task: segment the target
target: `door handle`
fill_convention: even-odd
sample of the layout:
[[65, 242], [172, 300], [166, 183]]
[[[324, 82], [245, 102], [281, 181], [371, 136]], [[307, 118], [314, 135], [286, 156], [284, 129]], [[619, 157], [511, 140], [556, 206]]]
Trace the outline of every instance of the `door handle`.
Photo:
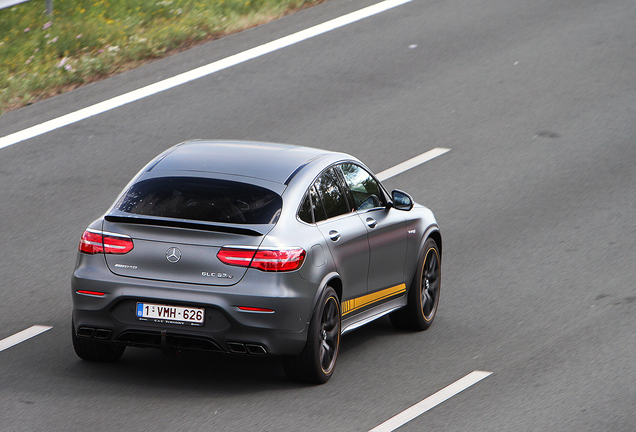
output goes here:
[[375, 228], [377, 224], [377, 221], [375, 219], [368, 217], [366, 220], [367, 225], [371, 228]]
[[330, 230], [332, 231], [329, 231], [329, 237], [332, 241], [337, 242], [340, 238], [341, 236], [339, 232], [334, 230]]

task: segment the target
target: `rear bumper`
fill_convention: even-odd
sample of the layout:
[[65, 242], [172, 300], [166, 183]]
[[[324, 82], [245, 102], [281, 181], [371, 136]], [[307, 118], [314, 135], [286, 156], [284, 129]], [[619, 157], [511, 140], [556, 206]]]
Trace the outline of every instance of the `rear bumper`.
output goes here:
[[238, 354], [269, 355], [297, 355], [305, 345], [307, 336], [307, 329], [297, 333], [233, 325], [228, 326], [227, 331], [219, 332], [211, 332], [205, 331], [205, 327], [186, 327], [163, 324], [146, 323], [124, 324], [115, 321], [110, 318], [108, 312], [95, 311], [73, 310], [74, 330], [77, 336], [83, 338], [92, 338], [137, 347], [176, 350], [191, 350]]
[[[308, 325], [313, 307], [313, 301], [317, 287], [299, 276], [297, 272], [287, 273], [266, 273], [250, 269], [240, 283], [229, 287], [171, 283], [113, 275], [104, 265], [89, 265], [78, 265], [72, 279], [73, 319], [76, 336], [120, 343], [131, 346], [176, 349], [189, 349], [230, 353], [285, 355], [299, 354], [306, 342]], [[143, 321], [136, 317], [136, 305], [138, 301], [174, 306], [198, 307], [205, 309], [205, 320], [202, 326], [163, 322]], [[241, 311], [238, 306], [272, 309], [269, 313]], [[82, 256], [79, 261], [104, 259], [99, 256]], [[105, 293], [101, 296], [80, 294], [81, 290]]]

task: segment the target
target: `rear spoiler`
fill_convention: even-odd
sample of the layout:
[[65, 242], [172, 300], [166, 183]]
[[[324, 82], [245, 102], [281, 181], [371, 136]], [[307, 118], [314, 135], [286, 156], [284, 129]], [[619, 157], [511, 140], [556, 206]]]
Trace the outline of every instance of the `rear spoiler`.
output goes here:
[[[162, 218], [133, 215], [128, 216], [116, 215], [106, 215], [105, 220], [109, 222], [120, 223], [158, 226], [171, 227], [208, 231], [229, 233], [250, 236], [263, 236], [267, 232], [260, 232], [254, 229], [240, 227], [229, 225], [218, 225], [202, 221], [186, 220], [166, 218]], [[270, 225], [267, 231], [272, 228]]]

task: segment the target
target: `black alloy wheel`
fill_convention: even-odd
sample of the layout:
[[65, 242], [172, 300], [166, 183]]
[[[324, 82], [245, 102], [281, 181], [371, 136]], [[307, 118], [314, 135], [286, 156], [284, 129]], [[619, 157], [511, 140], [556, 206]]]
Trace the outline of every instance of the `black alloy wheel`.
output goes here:
[[309, 327], [308, 340], [302, 352], [297, 356], [283, 356], [283, 364], [286, 374], [291, 378], [297, 381], [318, 384], [326, 383], [333, 374], [339, 350], [341, 326], [340, 302], [335, 291], [331, 287], [327, 287], [323, 293], [318, 303], [313, 317]]
[[340, 310], [337, 297], [331, 295], [327, 300], [322, 312], [320, 323], [320, 344], [319, 355], [322, 372], [325, 374], [330, 374], [335, 366], [339, 346], [340, 332]]
[[393, 325], [399, 328], [419, 331], [428, 329], [434, 320], [438, 307], [439, 303], [441, 283], [441, 259], [438, 247], [434, 240], [429, 238], [425, 244], [419, 261], [418, 268], [410, 287], [408, 295], [408, 302], [406, 306], [390, 314], [390, 318]]
[[423, 267], [421, 286], [421, 301], [423, 318], [427, 322], [431, 322], [435, 315], [439, 300], [440, 276], [440, 268], [438, 251], [435, 247], [431, 247], [427, 251]]

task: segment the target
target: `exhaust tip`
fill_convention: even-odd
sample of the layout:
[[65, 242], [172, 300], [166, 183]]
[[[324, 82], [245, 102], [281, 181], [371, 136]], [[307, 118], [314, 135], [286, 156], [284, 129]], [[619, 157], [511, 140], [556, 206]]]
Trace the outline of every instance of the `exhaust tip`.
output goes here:
[[83, 337], [88, 337], [88, 338], [92, 337], [95, 331], [95, 329], [87, 327], [80, 327], [77, 332], [77, 335]]
[[247, 352], [246, 346], [241, 343], [233, 342], [228, 342], [227, 345], [229, 349], [232, 353], [244, 354], [248, 353]]
[[245, 346], [249, 354], [258, 355], [263, 355], [267, 354], [267, 353], [264, 347], [260, 345], [252, 344], [246, 344]]
[[96, 329], [94, 332], [93, 337], [97, 339], [106, 339], [111, 335], [112, 331], [107, 329]]

